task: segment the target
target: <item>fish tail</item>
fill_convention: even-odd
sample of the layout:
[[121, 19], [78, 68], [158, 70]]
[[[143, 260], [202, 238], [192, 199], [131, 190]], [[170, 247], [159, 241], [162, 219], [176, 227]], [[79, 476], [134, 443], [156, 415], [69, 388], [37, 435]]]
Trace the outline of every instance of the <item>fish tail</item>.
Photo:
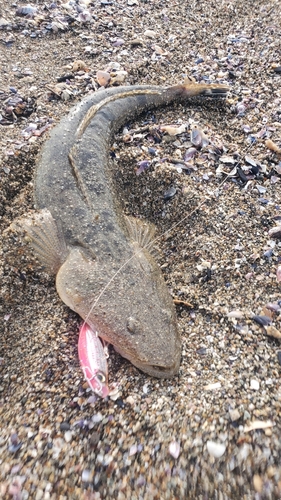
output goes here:
[[204, 84], [198, 83], [188, 82], [181, 85], [178, 85], [168, 88], [169, 93], [175, 94], [179, 98], [183, 100], [187, 98], [195, 97], [200, 96], [214, 98], [225, 98], [229, 90], [230, 90], [228, 86], [223, 84]]

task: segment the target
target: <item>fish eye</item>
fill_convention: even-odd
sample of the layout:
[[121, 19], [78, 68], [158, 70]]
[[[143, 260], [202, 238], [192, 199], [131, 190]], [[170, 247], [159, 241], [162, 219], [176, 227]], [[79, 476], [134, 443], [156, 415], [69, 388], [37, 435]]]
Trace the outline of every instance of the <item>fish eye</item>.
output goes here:
[[102, 383], [105, 383], [106, 382], [106, 378], [103, 372], [96, 372], [98, 373], [94, 376]]
[[140, 334], [141, 332], [141, 324], [136, 318], [130, 317], [127, 320], [127, 325], [126, 323], [127, 329], [131, 334]]

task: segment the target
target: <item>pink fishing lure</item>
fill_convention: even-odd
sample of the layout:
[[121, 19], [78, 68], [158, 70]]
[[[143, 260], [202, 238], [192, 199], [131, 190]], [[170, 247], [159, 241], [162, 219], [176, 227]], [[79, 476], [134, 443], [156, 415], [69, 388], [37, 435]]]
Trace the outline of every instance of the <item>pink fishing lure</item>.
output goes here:
[[78, 353], [81, 366], [86, 380], [93, 391], [101, 397], [103, 398], [107, 397], [109, 393], [108, 382], [108, 369], [104, 345], [97, 335], [87, 323], [83, 323], [80, 329], [78, 344]]

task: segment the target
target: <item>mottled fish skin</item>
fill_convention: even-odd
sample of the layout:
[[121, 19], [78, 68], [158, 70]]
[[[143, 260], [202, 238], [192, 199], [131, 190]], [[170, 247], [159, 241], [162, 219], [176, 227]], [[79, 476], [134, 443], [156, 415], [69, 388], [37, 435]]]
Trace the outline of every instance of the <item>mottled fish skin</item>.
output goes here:
[[[166, 88], [147, 86], [118, 87], [96, 92], [87, 97], [79, 104], [53, 129], [41, 155], [35, 178], [35, 191], [36, 209], [49, 212], [57, 227], [54, 239], [61, 237], [63, 250], [52, 256], [52, 267], [56, 272], [56, 286], [61, 299], [76, 312], [106, 341], [112, 344], [119, 353], [144, 372], [156, 377], [165, 378], [174, 376], [180, 371], [181, 343], [178, 331], [174, 305], [160, 270], [151, 254], [136, 239], [133, 234], [145, 232], [145, 223], [131, 220], [129, 224], [122, 212], [113, 182], [109, 156], [110, 143], [113, 135], [128, 119], [132, 119], [144, 111], [176, 101], [182, 101], [196, 95], [224, 98], [229, 88], [221, 85], [202, 85], [190, 84]], [[111, 279], [112, 281], [93, 308], [95, 301]], [[56, 270], [53, 261], [57, 254], [57, 266]], [[48, 263], [48, 254], [41, 260]], [[44, 250], [41, 243], [41, 258]]]

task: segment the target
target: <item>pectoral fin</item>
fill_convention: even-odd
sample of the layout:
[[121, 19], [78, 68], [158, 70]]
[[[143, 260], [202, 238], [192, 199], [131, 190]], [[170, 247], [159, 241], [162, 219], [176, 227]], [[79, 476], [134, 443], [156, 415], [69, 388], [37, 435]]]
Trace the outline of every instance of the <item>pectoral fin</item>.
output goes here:
[[62, 231], [61, 231], [50, 213], [47, 209], [43, 209], [32, 217], [28, 219], [24, 219], [20, 224], [26, 232], [33, 248], [37, 256], [41, 262], [46, 268], [46, 271], [52, 274], [56, 274], [68, 255], [68, 252]]

